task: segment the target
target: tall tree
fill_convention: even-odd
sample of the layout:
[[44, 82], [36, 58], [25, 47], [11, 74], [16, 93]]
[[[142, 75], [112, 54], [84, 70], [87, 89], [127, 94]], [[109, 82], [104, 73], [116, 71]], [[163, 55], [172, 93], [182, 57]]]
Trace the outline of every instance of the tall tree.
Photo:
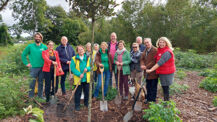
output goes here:
[[[114, 15], [114, 9], [117, 5], [115, 1], [113, 0], [84, 0], [86, 1], [80, 0], [65, 0], [68, 1], [70, 5], [73, 10], [74, 11], [79, 15], [83, 16], [89, 19], [90, 17], [92, 24], [92, 46], [94, 42], [94, 29], [95, 21], [100, 18], [104, 16], [109, 16]], [[91, 112], [92, 94], [92, 88], [93, 74], [92, 70], [91, 71], [91, 77], [90, 88], [89, 99], [88, 116], [88, 122], [92, 121], [91, 120]], [[91, 62], [93, 61], [92, 58], [92, 52], [91, 55]], [[92, 63], [91, 64], [91, 69], [92, 69]]]
[[33, 35], [36, 31], [40, 31], [41, 32], [49, 30], [49, 29], [52, 25], [51, 26], [51, 21], [45, 18], [45, 14], [47, 7], [46, 1], [44, 0], [15, 0], [15, 1], [12, 6], [13, 12], [12, 16], [16, 19], [14, 20], [18, 20], [19, 22], [20, 27], [26, 32], [32, 33]]

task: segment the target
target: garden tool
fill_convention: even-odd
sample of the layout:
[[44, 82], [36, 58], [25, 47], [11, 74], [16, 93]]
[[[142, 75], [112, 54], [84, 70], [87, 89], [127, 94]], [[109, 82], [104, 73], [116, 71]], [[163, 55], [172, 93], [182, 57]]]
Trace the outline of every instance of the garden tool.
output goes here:
[[72, 89], [73, 81], [73, 74], [71, 72], [71, 68], [69, 63], [69, 81], [70, 89]]
[[144, 90], [142, 91], [145, 91], [144, 87], [143, 87], [145, 83], [147, 77], [147, 73], [146, 72], [146, 77], [145, 77], [143, 82], [142, 83], [138, 93], [133, 104], [132, 108], [131, 112], [130, 110], [127, 114], [126, 113], [123, 119], [124, 122], [127, 122], [132, 118], [134, 110], [134, 106], [137, 110], [141, 110], [142, 108], [142, 104], [141, 103], [137, 103], [136, 105], [136, 103], [138, 99], [142, 89]]
[[[54, 97], [51, 98], [50, 103], [52, 104], [56, 104], [57, 100], [55, 93], [56, 95], [56, 65], [54, 65], [54, 89], [53, 87], [54, 91]], [[51, 82], [51, 84], [52, 84], [52, 83]]]
[[119, 83], [120, 81], [120, 74], [121, 66], [118, 65], [117, 67], [118, 71], [118, 94], [115, 98], [115, 104], [120, 105], [122, 100], [121, 96], [120, 95]]
[[101, 67], [99, 68], [101, 73], [101, 78], [102, 92], [102, 101], [100, 101], [100, 110], [106, 112], [104, 111], [108, 111], [108, 107], [107, 102], [108, 101], [104, 100], [104, 86], [103, 75], [104, 67]]
[[72, 91], [69, 101], [67, 102], [63, 109], [63, 111], [65, 111], [67, 106], [68, 106], [74, 95], [80, 83], [81, 79], [80, 80], [76, 85], [76, 86]]

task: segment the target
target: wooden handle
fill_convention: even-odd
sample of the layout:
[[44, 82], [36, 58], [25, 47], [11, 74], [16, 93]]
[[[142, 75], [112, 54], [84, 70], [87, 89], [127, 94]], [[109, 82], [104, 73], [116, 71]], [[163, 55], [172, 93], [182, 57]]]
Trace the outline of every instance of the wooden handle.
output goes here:
[[102, 91], [102, 99], [104, 102], [104, 89], [103, 76], [103, 72], [101, 72], [101, 79]]

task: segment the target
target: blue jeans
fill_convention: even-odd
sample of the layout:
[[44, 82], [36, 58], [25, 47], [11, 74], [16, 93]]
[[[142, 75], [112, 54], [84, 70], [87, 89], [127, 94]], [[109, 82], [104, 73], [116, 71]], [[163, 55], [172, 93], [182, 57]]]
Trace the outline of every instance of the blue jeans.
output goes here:
[[[104, 96], [106, 96], [108, 89], [110, 77], [110, 71], [108, 70], [103, 72], [103, 76], [105, 77], [104, 88]], [[98, 74], [98, 80], [96, 88], [94, 93], [94, 97], [98, 97], [99, 91], [99, 90], [101, 87], [101, 74], [102, 73]]]
[[43, 96], [43, 76], [42, 67], [38, 68], [31, 68], [30, 70], [30, 74], [31, 78], [32, 78], [34, 79], [30, 82], [29, 89], [30, 87], [29, 96], [30, 98], [34, 97], [34, 92], [35, 88], [36, 78], [38, 78], [38, 97], [42, 98], [41, 97]]

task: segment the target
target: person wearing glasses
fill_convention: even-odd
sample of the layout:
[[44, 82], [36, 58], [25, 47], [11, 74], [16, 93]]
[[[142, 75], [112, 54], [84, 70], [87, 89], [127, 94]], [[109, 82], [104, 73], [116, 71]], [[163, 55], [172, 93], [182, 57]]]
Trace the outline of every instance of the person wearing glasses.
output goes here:
[[137, 43], [133, 43], [132, 46], [133, 50], [132, 48], [131, 55], [131, 64], [130, 62], [131, 77], [132, 82], [134, 85], [136, 80], [139, 84], [141, 84], [142, 76], [142, 71], [140, 67], [140, 57], [142, 53], [141, 52], [139, 48], [139, 44]]

